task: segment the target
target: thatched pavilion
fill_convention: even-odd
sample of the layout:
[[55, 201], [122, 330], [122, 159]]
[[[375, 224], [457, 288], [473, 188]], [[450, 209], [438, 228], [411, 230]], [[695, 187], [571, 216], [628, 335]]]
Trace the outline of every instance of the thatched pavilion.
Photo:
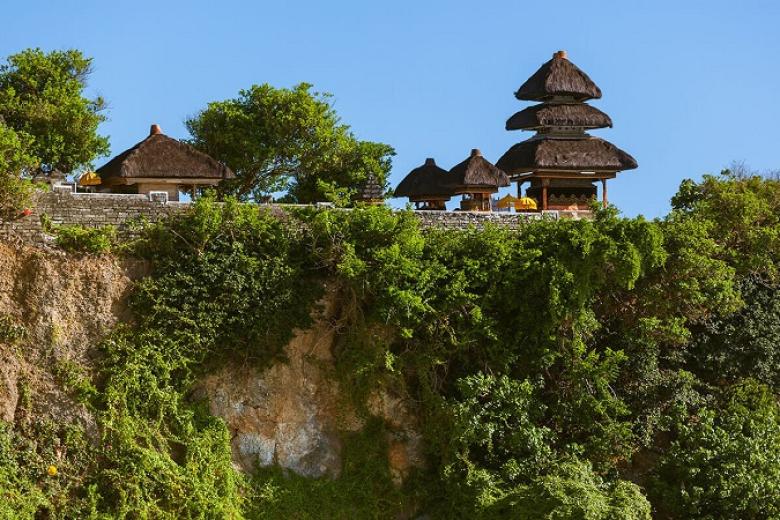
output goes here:
[[449, 172], [449, 181], [454, 194], [462, 194], [461, 210], [470, 211], [491, 211], [491, 196], [501, 187], [509, 186], [510, 182], [508, 176], [502, 170], [485, 159], [478, 149], [472, 149], [470, 156], [465, 160], [453, 167]]
[[437, 166], [433, 158], [427, 158], [424, 164], [410, 171], [399, 184], [394, 191], [394, 197], [406, 197], [415, 204], [416, 209], [425, 210], [445, 210], [447, 201], [452, 197], [452, 189], [449, 184], [449, 175], [447, 171]]
[[514, 114], [506, 123], [506, 130], [527, 130], [537, 132], [532, 138], [512, 146], [497, 162], [497, 166], [508, 174], [518, 185], [518, 198], [523, 182], [531, 182], [526, 195], [538, 201], [540, 209], [587, 210], [598, 193], [593, 181], [600, 180], [602, 185], [602, 200], [604, 205], [608, 203], [606, 185], [607, 179], [615, 178], [618, 171], [637, 168], [637, 162], [627, 153], [605, 140], [589, 135], [585, 130], [612, 127], [612, 121], [608, 115], [584, 102], [601, 97], [601, 91], [589, 77], [568, 59], [565, 51], [559, 51], [522, 85], [515, 94], [518, 99], [542, 102]]
[[168, 193], [169, 200], [178, 201], [180, 191], [190, 191], [194, 193], [199, 188], [217, 185], [225, 179], [233, 178], [234, 174], [228, 167], [187, 144], [164, 135], [157, 124], [151, 126], [150, 135], [144, 140], [113, 158], [95, 172], [100, 176], [98, 191], [120, 193], [135, 193], [144, 194], [153, 191], [164, 191]]

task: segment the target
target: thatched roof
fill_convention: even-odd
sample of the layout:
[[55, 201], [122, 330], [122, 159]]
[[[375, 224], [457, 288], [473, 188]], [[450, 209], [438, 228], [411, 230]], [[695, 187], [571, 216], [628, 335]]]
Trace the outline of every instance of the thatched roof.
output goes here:
[[598, 109], [584, 103], [570, 104], [549, 104], [545, 103], [529, 107], [516, 113], [506, 121], [506, 130], [528, 130], [551, 126], [564, 127], [578, 127], [588, 129], [612, 127], [612, 122], [609, 116]]
[[385, 192], [383, 187], [379, 182], [377, 178], [373, 173], [369, 173], [366, 179], [359, 187], [356, 196], [356, 200], [365, 201], [375, 201], [384, 199]]
[[457, 194], [466, 191], [470, 188], [486, 188], [490, 189], [509, 186], [510, 182], [506, 173], [485, 159], [478, 149], [473, 149], [469, 157], [465, 160], [453, 167], [449, 172], [451, 185]]
[[508, 150], [497, 162], [498, 167], [511, 174], [527, 172], [542, 169], [584, 171], [619, 171], [637, 168], [637, 162], [632, 156], [605, 140], [589, 136], [585, 138], [567, 138], [535, 137], [515, 145]]
[[579, 101], [600, 98], [602, 94], [598, 86], [582, 71], [567, 58], [565, 51], [557, 51], [552, 59], [541, 66], [518, 90], [515, 95], [519, 100], [541, 101], [549, 99], [555, 96], [570, 96]]
[[233, 178], [234, 174], [228, 167], [187, 144], [162, 134], [158, 125], [152, 125], [152, 130], [147, 138], [116, 156], [96, 171], [104, 182], [110, 178], [140, 178], [199, 179], [220, 179]]
[[433, 158], [427, 158], [424, 164], [410, 171], [398, 185], [394, 192], [394, 197], [408, 197], [411, 201], [431, 199], [444, 199], [449, 200], [452, 194], [451, 186], [449, 184], [449, 173], [444, 169], [437, 166]]

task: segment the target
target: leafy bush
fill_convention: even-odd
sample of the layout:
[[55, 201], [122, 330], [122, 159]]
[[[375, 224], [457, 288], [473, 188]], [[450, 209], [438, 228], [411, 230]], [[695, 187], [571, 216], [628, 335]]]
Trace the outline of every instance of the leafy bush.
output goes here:
[[778, 518], [780, 514], [780, 407], [770, 388], [750, 381], [728, 388], [722, 407], [704, 408], [677, 425], [677, 438], [663, 456], [657, 470], [656, 490], [658, 501], [677, 518]]
[[116, 228], [110, 225], [98, 227], [89, 227], [78, 225], [59, 225], [52, 228], [55, 235], [55, 242], [58, 246], [67, 251], [72, 253], [95, 254], [104, 254], [110, 252], [116, 242]]

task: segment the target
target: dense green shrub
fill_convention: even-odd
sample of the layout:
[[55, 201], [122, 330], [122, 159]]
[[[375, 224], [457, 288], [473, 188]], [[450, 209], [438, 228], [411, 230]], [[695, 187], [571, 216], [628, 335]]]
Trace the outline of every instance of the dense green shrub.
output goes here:
[[676, 438], [662, 458], [657, 469], [656, 491], [659, 504], [677, 518], [703, 518], [710, 519], [733, 518], [780, 518], [780, 409], [776, 397], [768, 387], [748, 381], [727, 389], [722, 406], [700, 409], [676, 426]]
[[[94, 445], [84, 444], [79, 476], [55, 494], [21, 463], [39, 456], [38, 432], [6, 429], [3, 435], [30, 442], [6, 441], [0, 450], [0, 490], [20, 512], [49, 511], [52, 517], [187, 518], [391, 518], [414, 511], [440, 518], [649, 518], [646, 488], [656, 513], [677, 518], [773, 518], [780, 509], [775, 483], [780, 477], [775, 333], [777, 252], [773, 240], [780, 183], [727, 177], [684, 183], [668, 218], [657, 221], [621, 218], [611, 210], [599, 211], [593, 221], [536, 221], [517, 229], [421, 230], [413, 213], [361, 207], [352, 211], [300, 210], [276, 217], [257, 206], [201, 199], [191, 211], [147, 228], [131, 250], [150, 264], [150, 275], [136, 284], [130, 301], [135, 321], [117, 329], [106, 339], [94, 379], [68, 365], [53, 367], [63, 386], [96, 413], [100, 434]], [[401, 489], [393, 487], [385, 459], [386, 429], [379, 419], [369, 419], [366, 431], [344, 435], [344, 466], [340, 480], [310, 480], [267, 468], [248, 480], [232, 469], [229, 436], [225, 426], [188, 395], [199, 375], [234, 356], [260, 366], [280, 358], [294, 328], [306, 326], [326, 280], [338, 299], [335, 377], [364, 417], [367, 397], [379, 389], [401, 396], [418, 417], [428, 460]], [[765, 385], [739, 382], [753, 375]]]

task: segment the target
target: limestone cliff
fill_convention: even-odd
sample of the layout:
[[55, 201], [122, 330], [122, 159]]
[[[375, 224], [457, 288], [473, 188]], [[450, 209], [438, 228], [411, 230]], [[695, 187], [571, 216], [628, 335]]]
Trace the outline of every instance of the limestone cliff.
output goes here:
[[[93, 433], [96, 425], [87, 408], [72, 399], [62, 384], [64, 366], [90, 375], [99, 356], [98, 341], [118, 323], [131, 320], [125, 303], [135, 281], [147, 271], [145, 263], [111, 257], [73, 257], [57, 251], [0, 243], [0, 317], [26, 330], [25, 338], [15, 344], [0, 343], [0, 419], [10, 422], [32, 420], [45, 415], [58, 421], [76, 421]], [[307, 477], [338, 476], [341, 469], [342, 432], [359, 430], [364, 422], [342, 394], [335, 379], [332, 352], [336, 332], [331, 324], [338, 309], [334, 290], [328, 290], [310, 329], [298, 331], [285, 349], [287, 359], [263, 370], [239, 360], [225, 360], [215, 372], [206, 375], [191, 393], [193, 399], [206, 399], [212, 414], [223, 418], [231, 434], [234, 466], [249, 473], [257, 466], [276, 465]], [[399, 483], [413, 466], [422, 464], [420, 440], [413, 416], [399, 399], [380, 391], [370, 397], [367, 408], [386, 422], [388, 429], [388, 461], [395, 480]]]

